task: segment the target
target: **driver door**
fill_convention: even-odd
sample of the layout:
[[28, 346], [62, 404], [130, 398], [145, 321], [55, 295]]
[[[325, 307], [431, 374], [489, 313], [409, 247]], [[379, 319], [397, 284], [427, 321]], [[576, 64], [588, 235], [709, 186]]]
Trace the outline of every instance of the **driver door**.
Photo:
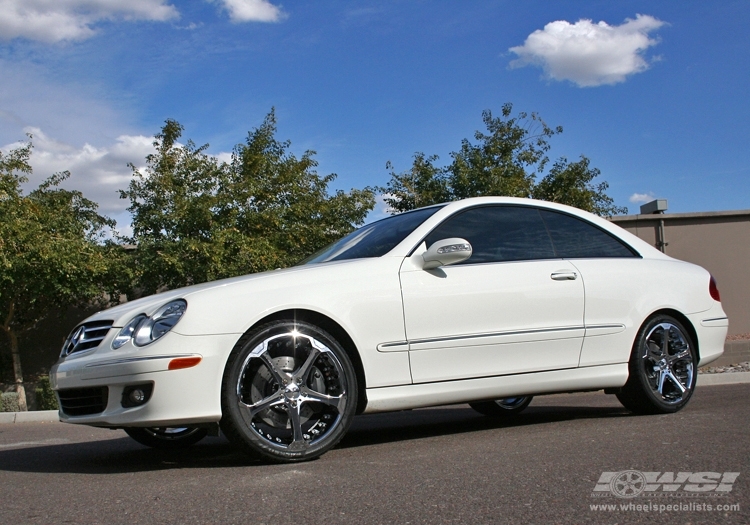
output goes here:
[[400, 273], [406, 330], [413, 383], [421, 383], [483, 377], [577, 367], [583, 339], [584, 290], [581, 276], [571, 263], [555, 257], [551, 242], [537, 209], [529, 206], [491, 205], [464, 210], [449, 218], [425, 238], [424, 249], [439, 239], [462, 238], [472, 243], [473, 255], [464, 262], [431, 270], [423, 270], [405, 260]]

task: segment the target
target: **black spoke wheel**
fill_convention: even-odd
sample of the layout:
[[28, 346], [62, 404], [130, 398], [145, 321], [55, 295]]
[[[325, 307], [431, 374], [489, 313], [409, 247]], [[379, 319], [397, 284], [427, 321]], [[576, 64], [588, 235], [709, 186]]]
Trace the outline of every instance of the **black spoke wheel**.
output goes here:
[[680, 322], [670, 316], [658, 315], [648, 320], [641, 328], [635, 341], [629, 365], [629, 379], [617, 397], [624, 406], [635, 413], [648, 414], [676, 412], [686, 405], [693, 393], [695, 387], [697, 371], [697, 358], [695, 346], [689, 333]]
[[334, 338], [318, 327], [305, 322], [288, 320], [269, 323], [243, 336], [230, 354], [222, 383], [222, 430], [231, 441], [249, 453], [275, 462], [296, 462], [318, 457], [337, 444], [350, 425], [357, 406], [357, 387], [354, 369], [346, 352]]
[[518, 396], [514, 397], [504, 398], [490, 401], [476, 402], [468, 403], [472, 408], [483, 415], [499, 417], [504, 417], [515, 416], [524, 410], [530, 403], [534, 396]]
[[178, 449], [193, 445], [207, 436], [207, 430], [202, 428], [186, 427], [155, 427], [149, 428], [131, 427], [123, 429], [128, 435], [140, 444], [154, 448], [165, 449]]

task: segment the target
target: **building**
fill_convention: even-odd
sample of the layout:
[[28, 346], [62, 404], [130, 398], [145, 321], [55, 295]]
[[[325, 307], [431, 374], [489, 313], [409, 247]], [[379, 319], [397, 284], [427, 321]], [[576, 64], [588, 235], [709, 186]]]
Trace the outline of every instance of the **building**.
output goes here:
[[717, 281], [723, 307], [729, 318], [729, 330], [725, 353], [716, 364], [728, 364], [750, 360], [750, 210], [666, 214], [666, 200], [656, 200], [641, 207], [641, 214], [611, 217], [611, 221], [673, 257], [700, 265], [710, 271]]

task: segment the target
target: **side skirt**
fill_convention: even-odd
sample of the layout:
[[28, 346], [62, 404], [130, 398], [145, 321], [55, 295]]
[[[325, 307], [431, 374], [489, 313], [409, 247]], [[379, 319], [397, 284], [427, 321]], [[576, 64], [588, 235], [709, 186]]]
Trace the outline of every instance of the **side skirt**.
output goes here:
[[628, 363], [616, 364], [482, 378], [367, 389], [367, 406], [364, 413], [373, 413], [426, 407], [516, 396], [615, 388], [623, 386], [628, 379]]

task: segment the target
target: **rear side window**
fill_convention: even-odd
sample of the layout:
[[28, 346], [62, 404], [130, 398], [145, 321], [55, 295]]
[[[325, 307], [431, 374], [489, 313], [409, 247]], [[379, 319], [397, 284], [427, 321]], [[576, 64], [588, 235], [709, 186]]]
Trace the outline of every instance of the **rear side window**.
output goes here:
[[539, 210], [551, 237], [557, 257], [565, 258], [592, 258], [615, 257], [637, 257], [636, 253], [621, 241], [608, 233], [589, 223], [578, 218], [561, 213], [545, 210]]
[[455, 237], [466, 239], [473, 246], [473, 255], [461, 264], [557, 258], [538, 209], [530, 207], [510, 206], [484, 206], [467, 210], [449, 218], [429, 234], [425, 240], [428, 247], [438, 240]]

